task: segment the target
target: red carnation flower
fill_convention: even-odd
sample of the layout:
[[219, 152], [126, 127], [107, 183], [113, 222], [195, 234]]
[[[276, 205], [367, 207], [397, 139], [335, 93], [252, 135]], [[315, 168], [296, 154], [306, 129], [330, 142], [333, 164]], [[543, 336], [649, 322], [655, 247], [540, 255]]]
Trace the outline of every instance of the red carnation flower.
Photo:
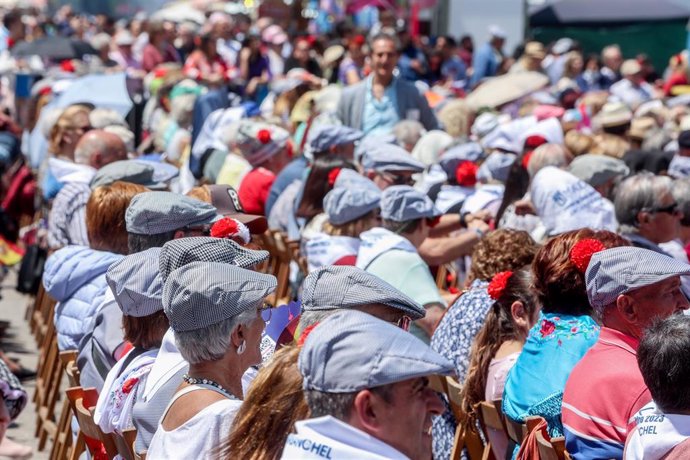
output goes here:
[[237, 223], [233, 218], [225, 217], [213, 224], [210, 231], [210, 235], [215, 238], [227, 238], [239, 234], [239, 227]]
[[529, 151], [525, 153], [522, 158], [521, 163], [524, 169], [527, 169], [529, 162], [533, 153], [533, 151]]
[[572, 248], [569, 255], [570, 260], [581, 273], [585, 273], [592, 257], [594, 253], [602, 251], [607, 248], [601, 242], [595, 239], [583, 239], [575, 244]]
[[493, 278], [488, 287], [487, 291], [490, 297], [494, 300], [498, 300], [503, 294], [505, 290], [508, 281], [514, 272], [511, 271], [505, 271], [496, 274]]
[[258, 131], [257, 135], [257, 139], [263, 144], [267, 144], [271, 142], [271, 132], [267, 129], [262, 129]]
[[331, 170], [328, 175], [328, 183], [330, 187], [334, 186], [340, 172], [341, 172], [341, 168], [338, 168], [338, 167]]
[[459, 163], [456, 169], [456, 181], [458, 185], [466, 187], [470, 187], [474, 186], [477, 182], [476, 174], [477, 174], [478, 167], [475, 163], [466, 160]]
[[319, 323], [318, 322], [316, 323], [311, 325], [304, 329], [301, 334], [298, 340], [297, 345], [299, 346], [303, 346], [308, 336]]

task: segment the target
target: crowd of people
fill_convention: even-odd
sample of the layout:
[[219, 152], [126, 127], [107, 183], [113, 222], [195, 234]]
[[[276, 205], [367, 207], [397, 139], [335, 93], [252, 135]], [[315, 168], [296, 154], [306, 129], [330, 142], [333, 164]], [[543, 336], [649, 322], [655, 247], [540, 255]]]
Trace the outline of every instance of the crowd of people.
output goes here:
[[[616, 44], [589, 56], [569, 37], [547, 44], [526, 40], [512, 56], [504, 51], [506, 32], [492, 25], [475, 51], [472, 37], [420, 36], [386, 9], [370, 31], [339, 23], [331, 34], [307, 35], [276, 20], [206, 10], [204, 22], [90, 18], [64, 8], [49, 18], [26, 11], [5, 11], [0, 32], [0, 58], [18, 77], [3, 87], [5, 113], [0, 114], [0, 229], [4, 245], [26, 253], [19, 274], [22, 285], [45, 250], [45, 268], [36, 280], [57, 303], [54, 320], [59, 351], [77, 350], [81, 385], [99, 391], [93, 418], [103, 432], [117, 435], [136, 428], [135, 450], [151, 459], [214, 458], [449, 459], [459, 429], [478, 430], [478, 403], [500, 401], [500, 411], [514, 422], [541, 415], [548, 436], [564, 436], [570, 458], [681, 459], [690, 452], [689, 382], [690, 321], [682, 314], [690, 305], [690, 77], [686, 50], [672, 57], [667, 69], [654, 70], [646, 56], [625, 56]], [[32, 451], [2, 435], [28, 398], [19, 381], [33, 374], [0, 351], [0, 457], [27, 458]], [[290, 304], [278, 305], [278, 279], [268, 271], [267, 231], [280, 233], [297, 248], [289, 270]], [[69, 60], [22, 56], [14, 50], [48, 35], [87, 43], [91, 51]], [[531, 91], [476, 105], [472, 98], [490, 85], [519, 75], [543, 82]], [[498, 429], [485, 433], [495, 458], [535, 458], [532, 437], [517, 445]], [[127, 87], [126, 100], [112, 100], [87, 92], [86, 77], [120, 76]], [[437, 375], [452, 376], [462, 387], [462, 418], [430, 383]], [[276, 340], [265, 328], [297, 303], [299, 311]], [[37, 74], [27, 94], [20, 94], [20, 76]]]

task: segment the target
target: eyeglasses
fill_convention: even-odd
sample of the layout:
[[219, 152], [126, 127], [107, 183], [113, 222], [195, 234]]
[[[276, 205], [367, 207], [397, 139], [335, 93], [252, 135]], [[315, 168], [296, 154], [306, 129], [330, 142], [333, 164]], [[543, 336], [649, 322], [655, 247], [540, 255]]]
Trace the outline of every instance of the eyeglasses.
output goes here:
[[81, 131], [85, 133], [93, 129], [93, 127], [89, 125], [84, 125], [86, 126], [65, 126], [64, 128], [65, 130], [76, 131]]
[[265, 323], [269, 323], [272, 316], [272, 312], [273, 306], [267, 302], [265, 302], [262, 307], [258, 309], [258, 311], [261, 315], [262, 318]]
[[652, 208], [647, 212], [654, 213], [661, 213], [676, 214], [680, 211], [679, 210], [678, 204], [675, 202], [671, 204], [663, 207], [658, 207]]

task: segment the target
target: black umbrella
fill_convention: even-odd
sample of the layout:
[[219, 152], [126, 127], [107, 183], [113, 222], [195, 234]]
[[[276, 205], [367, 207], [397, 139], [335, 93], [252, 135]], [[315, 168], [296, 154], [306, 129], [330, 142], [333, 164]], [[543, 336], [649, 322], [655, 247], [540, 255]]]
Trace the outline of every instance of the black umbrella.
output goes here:
[[19, 57], [23, 57], [37, 55], [41, 57], [57, 60], [80, 58], [87, 54], [97, 54], [96, 50], [86, 42], [65, 37], [44, 37], [34, 41], [28, 42], [19, 42], [12, 50], [12, 55]]

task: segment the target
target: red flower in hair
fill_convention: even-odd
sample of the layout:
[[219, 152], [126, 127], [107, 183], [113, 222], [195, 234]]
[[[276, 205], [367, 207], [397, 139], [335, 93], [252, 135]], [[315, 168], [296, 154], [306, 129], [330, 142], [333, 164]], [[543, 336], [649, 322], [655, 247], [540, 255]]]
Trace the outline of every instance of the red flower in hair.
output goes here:
[[506, 271], [497, 273], [489, 284], [487, 291], [490, 297], [494, 300], [498, 300], [502, 296], [505, 289], [508, 281], [514, 272], [511, 271]]
[[263, 144], [267, 144], [271, 142], [271, 132], [267, 129], [262, 129], [258, 131], [257, 135], [257, 139]]
[[529, 162], [533, 153], [533, 151], [529, 151], [525, 153], [522, 158], [521, 163], [524, 169], [527, 169]]
[[297, 345], [299, 346], [303, 346], [308, 336], [314, 329], [319, 323], [318, 322], [316, 323], [311, 325], [304, 329], [301, 334], [298, 340]]
[[76, 71], [74, 64], [71, 60], [64, 60], [60, 63], [60, 67], [63, 71], [72, 73]]
[[233, 218], [226, 217], [213, 224], [210, 231], [210, 235], [215, 238], [226, 238], [236, 234], [239, 232], [239, 227], [237, 223]]
[[585, 273], [593, 254], [604, 250], [607, 248], [601, 242], [595, 239], [583, 239], [575, 244], [572, 248], [569, 255], [570, 260], [581, 273]]
[[328, 183], [330, 187], [333, 187], [341, 171], [341, 168], [337, 167], [331, 170], [328, 175]]
[[477, 175], [478, 166], [474, 163], [470, 161], [466, 160], [459, 163], [456, 169], [456, 181], [458, 185], [466, 187], [470, 187], [474, 186], [477, 182], [476, 173]]
[[538, 135], [532, 135], [527, 137], [524, 143], [524, 148], [529, 150], [533, 150], [542, 145], [547, 143], [547, 139], [545, 137]]

